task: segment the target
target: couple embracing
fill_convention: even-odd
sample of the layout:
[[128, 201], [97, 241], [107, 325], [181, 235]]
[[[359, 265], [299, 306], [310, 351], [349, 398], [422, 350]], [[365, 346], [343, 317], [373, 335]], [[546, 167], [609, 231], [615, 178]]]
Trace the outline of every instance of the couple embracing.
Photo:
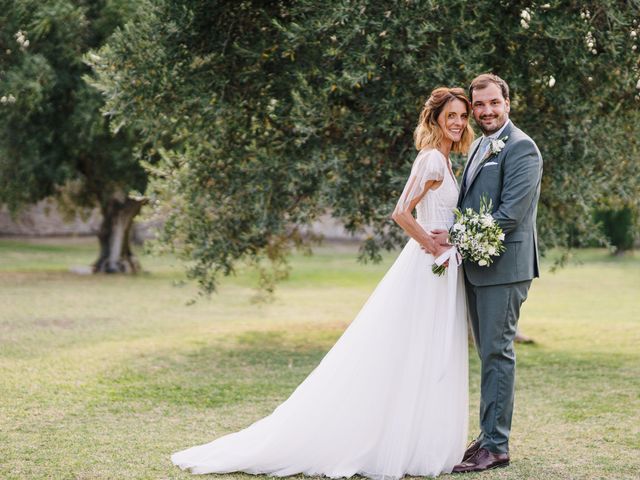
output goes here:
[[[238, 472], [284, 476], [299, 474], [346, 478], [357, 474], [376, 479], [396, 479], [407, 475], [422, 476], [479, 471], [509, 465], [509, 438], [514, 401], [515, 367], [514, 341], [520, 308], [539, 269], [535, 224], [543, 161], [535, 143], [509, 120], [510, 102], [508, 84], [496, 75], [482, 74], [471, 82], [468, 98], [461, 88], [438, 88], [432, 92], [421, 113], [415, 133], [417, 155], [408, 180], [392, 216], [411, 238], [348, 328], [314, 370], [274, 412], [245, 429], [171, 455], [173, 463], [196, 474]], [[492, 215], [504, 234], [505, 251], [488, 267], [465, 261], [460, 266], [451, 261], [443, 276], [433, 275], [433, 260], [451, 250], [447, 233], [454, 221], [454, 208], [479, 210], [482, 197], [492, 200]], [[468, 323], [471, 328], [481, 363], [480, 434], [466, 448], [468, 429]], [[461, 180], [455, 178], [449, 158], [451, 152], [465, 153], [469, 156]], [[483, 134], [476, 141], [468, 117], [472, 116]]]

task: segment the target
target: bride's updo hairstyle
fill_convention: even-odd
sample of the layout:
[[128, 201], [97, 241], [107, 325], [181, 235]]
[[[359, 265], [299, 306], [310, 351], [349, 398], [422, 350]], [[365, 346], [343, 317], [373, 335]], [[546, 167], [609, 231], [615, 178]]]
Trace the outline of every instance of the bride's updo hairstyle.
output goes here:
[[[472, 115], [472, 110], [471, 105], [463, 89], [461, 88], [453, 88], [439, 87], [432, 91], [420, 114], [418, 124], [414, 132], [414, 138], [416, 149], [421, 150], [427, 148], [438, 148], [444, 138], [444, 134], [437, 121], [439, 115], [451, 101], [456, 99], [462, 101], [466, 107], [469, 120]], [[468, 121], [467, 126], [463, 132], [460, 141], [453, 143], [451, 151], [457, 153], [467, 153], [471, 144], [474, 139], [474, 133]]]

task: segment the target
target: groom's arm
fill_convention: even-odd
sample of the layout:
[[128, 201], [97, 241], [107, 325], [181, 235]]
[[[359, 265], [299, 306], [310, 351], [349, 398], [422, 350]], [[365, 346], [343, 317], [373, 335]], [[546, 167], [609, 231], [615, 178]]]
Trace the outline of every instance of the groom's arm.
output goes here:
[[512, 151], [504, 160], [504, 170], [501, 196], [498, 208], [492, 215], [505, 234], [508, 234], [516, 228], [528, 211], [534, 199], [541, 174], [542, 160], [534, 143], [528, 139], [522, 139], [512, 146]]

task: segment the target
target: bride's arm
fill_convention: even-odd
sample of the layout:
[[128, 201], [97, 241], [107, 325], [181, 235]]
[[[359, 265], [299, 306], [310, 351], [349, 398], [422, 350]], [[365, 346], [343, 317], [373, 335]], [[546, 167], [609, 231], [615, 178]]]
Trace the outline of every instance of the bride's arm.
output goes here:
[[446, 168], [444, 159], [441, 154], [433, 150], [421, 150], [415, 160], [409, 178], [404, 188], [391, 217], [399, 226], [425, 250], [434, 256], [438, 256], [447, 250], [448, 246], [441, 245], [439, 240], [429, 233], [417, 222], [412, 213], [416, 206], [429, 190], [439, 188], [444, 178]]
[[412, 213], [415, 207], [418, 203], [431, 188], [440, 186], [441, 181], [430, 180], [426, 182], [422, 191], [419, 195], [413, 198], [408, 202], [399, 201], [391, 217], [408, 235], [421, 245], [421, 247], [429, 253], [437, 257], [446, 251], [448, 247], [442, 246], [427, 232], [420, 225], [416, 220]]

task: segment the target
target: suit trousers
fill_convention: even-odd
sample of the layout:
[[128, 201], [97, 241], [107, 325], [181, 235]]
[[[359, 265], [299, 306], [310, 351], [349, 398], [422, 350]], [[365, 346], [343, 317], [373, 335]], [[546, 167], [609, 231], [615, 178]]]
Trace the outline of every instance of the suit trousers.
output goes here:
[[514, 342], [521, 304], [526, 300], [531, 280], [508, 284], [484, 286], [473, 286], [465, 276], [465, 280], [470, 322], [476, 346], [481, 362], [480, 436], [481, 446], [495, 453], [508, 453], [514, 399], [516, 358], [514, 348]]

